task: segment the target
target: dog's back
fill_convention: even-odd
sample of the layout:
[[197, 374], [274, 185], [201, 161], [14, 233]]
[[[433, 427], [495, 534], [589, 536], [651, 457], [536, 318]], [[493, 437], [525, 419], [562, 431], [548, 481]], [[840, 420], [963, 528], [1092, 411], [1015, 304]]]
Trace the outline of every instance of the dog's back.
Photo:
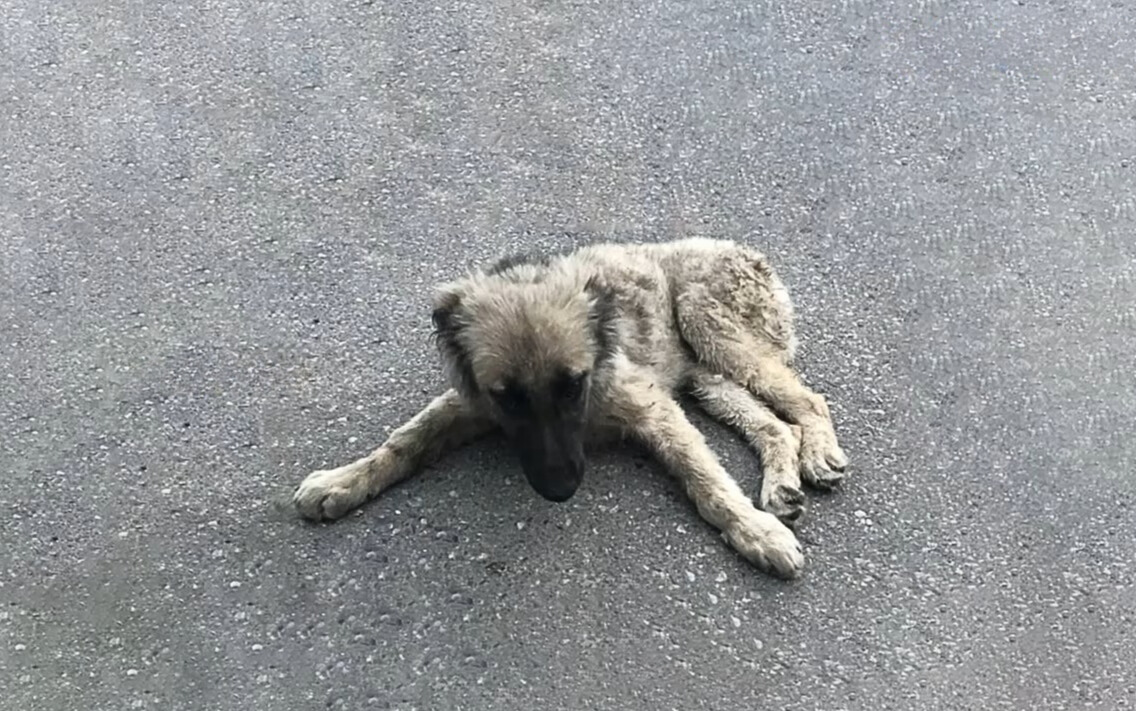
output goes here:
[[690, 238], [671, 242], [638, 244], [598, 243], [553, 255], [509, 257], [494, 264], [486, 273], [511, 282], [544, 283], [568, 293], [592, 284], [605, 293], [614, 304], [621, 351], [631, 362], [650, 368], [670, 390], [681, 385], [691, 363], [697, 359], [675, 318], [677, 301], [705, 294], [726, 309], [720, 313], [706, 313], [704, 323], [719, 331], [758, 332], [763, 346], [790, 361], [797, 345], [792, 326], [793, 308], [787, 291], [761, 252], [729, 240], [705, 238]]

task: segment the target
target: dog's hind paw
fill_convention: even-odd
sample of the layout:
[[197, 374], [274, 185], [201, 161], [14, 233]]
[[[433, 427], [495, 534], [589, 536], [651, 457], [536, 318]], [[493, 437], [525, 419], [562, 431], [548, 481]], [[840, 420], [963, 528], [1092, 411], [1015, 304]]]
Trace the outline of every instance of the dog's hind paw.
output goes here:
[[806, 497], [798, 487], [787, 484], [775, 484], [771, 486], [763, 486], [760, 499], [761, 507], [764, 511], [772, 514], [788, 526], [793, 526], [804, 514], [806, 510]]
[[799, 455], [801, 477], [804, 482], [818, 489], [831, 489], [842, 481], [845, 475], [844, 471], [848, 464], [848, 459], [836, 441], [834, 434], [818, 431], [805, 430]]
[[804, 565], [804, 556], [800, 545], [792, 531], [772, 514], [754, 509], [752, 515], [732, 526], [724, 532], [725, 537], [732, 547], [750, 562], [761, 569], [786, 579], [798, 578]]
[[368, 495], [365, 483], [365, 470], [361, 470], [359, 462], [332, 470], [321, 470], [313, 472], [305, 478], [293, 493], [292, 502], [297, 511], [306, 518], [313, 520], [332, 520], [340, 518], [366, 501]]

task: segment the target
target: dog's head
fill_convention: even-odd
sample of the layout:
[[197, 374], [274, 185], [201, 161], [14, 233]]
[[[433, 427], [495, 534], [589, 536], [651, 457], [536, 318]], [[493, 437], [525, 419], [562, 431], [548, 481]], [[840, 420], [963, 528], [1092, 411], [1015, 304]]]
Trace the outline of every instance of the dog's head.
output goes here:
[[528, 482], [541, 496], [552, 501], [566, 501], [578, 490], [585, 471], [584, 440], [590, 402], [602, 382], [616, 348], [614, 306], [611, 294], [596, 282], [570, 278], [517, 282], [490, 274], [471, 277], [444, 286], [436, 293], [433, 317], [437, 341], [452, 383], [466, 399], [479, 400], [513, 444]]

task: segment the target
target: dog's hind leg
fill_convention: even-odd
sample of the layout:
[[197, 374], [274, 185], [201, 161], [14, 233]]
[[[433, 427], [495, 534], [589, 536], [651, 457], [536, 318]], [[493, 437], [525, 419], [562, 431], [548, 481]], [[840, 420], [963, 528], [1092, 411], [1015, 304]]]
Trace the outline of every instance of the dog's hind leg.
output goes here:
[[633, 372], [629, 364], [625, 371], [616, 376], [606, 406], [607, 412], [622, 429], [641, 441], [681, 482], [703, 518], [721, 531], [731, 546], [753, 564], [786, 578], [797, 577], [803, 565], [803, 555], [794, 533], [773, 515], [757, 509], [732, 477], [727, 473], [698, 430], [688, 419], [679, 404], [647, 375]]
[[494, 427], [491, 422], [475, 413], [456, 391], [451, 389], [434, 400], [414, 417], [393, 432], [381, 446], [369, 455], [350, 464], [335, 469], [315, 471], [308, 475], [294, 492], [292, 502], [301, 515], [312, 520], [330, 520], [339, 518], [396, 483], [415, 473], [450, 450], [488, 433]]
[[712, 373], [704, 368], [698, 366], [690, 378], [689, 389], [710, 415], [735, 429], [759, 452], [762, 461], [763, 477], [760, 498], [761, 508], [775, 515], [788, 525], [793, 525], [806, 511], [805, 497], [801, 490], [798, 455], [801, 428], [786, 423], [742, 386], [723, 376]]
[[828, 405], [824, 398], [803, 385], [795, 373], [778, 359], [759, 359], [744, 379], [747, 387], [801, 427], [801, 446], [799, 454], [802, 475], [807, 483], [819, 488], [830, 488], [843, 479], [848, 460], [838, 443]]
[[805, 386], [788, 363], [788, 352], [763, 335], [759, 327], [743, 318], [743, 306], [725, 301], [705, 286], [691, 284], [676, 299], [676, 316], [682, 336], [696, 354], [699, 362], [715, 373], [719, 373], [742, 385], [791, 423], [801, 427], [800, 472], [806, 483], [821, 488], [830, 488], [842, 479], [847, 458], [838, 444], [828, 406], [824, 398]]

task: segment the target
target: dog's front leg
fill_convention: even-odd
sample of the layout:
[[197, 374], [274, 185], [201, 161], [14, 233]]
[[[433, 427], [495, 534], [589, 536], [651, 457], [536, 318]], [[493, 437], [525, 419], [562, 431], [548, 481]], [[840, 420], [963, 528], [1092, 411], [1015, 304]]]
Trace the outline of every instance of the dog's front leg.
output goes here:
[[732, 477], [726, 472], [698, 429], [691, 423], [676, 400], [648, 379], [632, 375], [619, 383], [608, 408], [624, 428], [641, 440], [668, 469], [678, 477], [703, 518], [721, 531], [732, 547], [753, 564], [785, 578], [797, 578], [803, 565], [803, 554], [794, 533], [772, 514], [757, 509]]
[[339, 518], [389, 487], [413, 474], [448, 451], [489, 432], [493, 427], [493, 423], [473, 410], [455, 390], [451, 389], [436, 398], [413, 418], [394, 431], [380, 447], [369, 455], [343, 467], [311, 472], [293, 493], [293, 504], [303, 517], [316, 520], [330, 520]]

